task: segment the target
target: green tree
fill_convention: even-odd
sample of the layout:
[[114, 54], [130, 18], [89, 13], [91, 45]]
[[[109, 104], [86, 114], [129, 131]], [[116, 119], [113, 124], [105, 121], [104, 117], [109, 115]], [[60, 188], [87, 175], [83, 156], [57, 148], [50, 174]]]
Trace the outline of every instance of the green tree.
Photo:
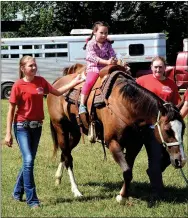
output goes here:
[[121, 20], [121, 23], [126, 27], [126, 33], [147, 33], [162, 32], [166, 33], [167, 41], [167, 61], [171, 64], [175, 64], [176, 57], [178, 51], [182, 51], [183, 47], [183, 39], [188, 36], [188, 3], [183, 1], [168, 2], [160, 1], [158, 2], [121, 2], [117, 3], [116, 10], [122, 11], [117, 18], [117, 20]]
[[[111, 24], [111, 17], [112, 11], [116, 2], [82, 2], [78, 1], [74, 2], [58, 1], [57, 2], [53, 1], [35, 1], [33, 2], [2, 2], [2, 10], [5, 12], [1, 15], [4, 20], [12, 20], [13, 16], [15, 18], [17, 17], [16, 13], [19, 12], [22, 16], [25, 23], [19, 30], [16, 34], [17, 37], [36, 36], [43, 36], [62, 35], [69, 35], [71, 29], [76, 28], [92, 28], [93, 23], [99, 20], [105, 20]], [[9, 16], [6, 16], [6, 7], [11, 8]], [[14, 6], [17, 9], [13, 10]]]
[[182, 50], [183, 46], [183, 39], [188, 36], [187, 22], [188, 18], [188, 3], [185, 1], [177, 1], [173, 2], [163, 1], [146, 2], [136, 1], [111, 1], [107, 2], [105, 1], [101, 2], [77, 1], [72, 2], [70, 1], [36, 1], [3, 1], [1, 4], [1, 20], [14, 20], [18, 18], [18, 14], [22, 16], [22, 19], [26, 22], [21, 27], [18, 32], [11, 35], [11, 37], [37, 37], [68, 35], [73, 28], [92, 28], [93, 23], [99, 20], [103, 20], [109, 23], [110, 27], [110, 33], [116, 34], [129, 33], [133, 34], [138, 33], [146, 33], [163, 32], [166, 34], [167, 42], [167, 61], [171, 64], [175, 64], [177, 52]]

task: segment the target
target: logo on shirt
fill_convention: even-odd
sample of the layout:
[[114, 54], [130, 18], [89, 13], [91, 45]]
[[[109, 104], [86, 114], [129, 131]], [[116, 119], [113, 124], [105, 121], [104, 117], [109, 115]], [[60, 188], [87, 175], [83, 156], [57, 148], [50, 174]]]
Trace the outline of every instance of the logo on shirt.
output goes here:
[[163, 92], [171, 93], [172, 91], [172, 89], [171, 88], [167, 86], [163, 86], [162, 89]]
[[42, 87], [37, 87], [39, 88], [36, 88], [38, 94], [44, 94], [44, 91]]

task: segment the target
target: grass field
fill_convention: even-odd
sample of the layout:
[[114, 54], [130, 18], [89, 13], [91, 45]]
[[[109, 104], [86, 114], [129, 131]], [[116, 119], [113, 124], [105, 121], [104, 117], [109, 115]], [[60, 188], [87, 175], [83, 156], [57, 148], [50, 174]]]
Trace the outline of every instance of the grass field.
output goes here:
[[[74, 198], [71, 192], [68, 174], [64, 171], [61, 185], [55, 188], [54, 181], [54, 177], [59, 161], [59, 154], [57, 159], [52, 159], [52, 153], [53, 149], [49, 126], [49, 117], [47, 111], [45, 99], [45, 118], [43, 127], [43, 131], [35, 163], [35, 180], [37, 188], [37, 192], [43, 206], [37, 210], [32, 210], [27, 206], [25, 202], [16, 202], [11, 199], [11, 196], [18, 172], [21, 166], [21, 156], [15, 140], [12, 148], [9, 148], [2, 144], [1, 161], [2, 159], [1, 174], [1, 217], [188, 217], [188, 188], [179, 170], [174, 169], [171, 165], [164, 173], [163, 176], [165, 187], [165, 199], [156, 207], [152, 208], [148, 208], [146, 199], [148, 198], [150, 190], [149, 180], [146, 174], [147, 164], [147, 158], [144, 146], [136, 160], [133, 174], [134, 178], [131, 184], [131, 196], [124, 205], [119, 205], [115, 199], [121, 188], [122, 184], [122, 175], [121, 170], [115, 162], [107, 149], [107, 161], [104, 161], [102, 146], [98, 143], [92, 145], [86, 141], [85, 144], [80, 143], [72, 152], [74, 160], [74, 171], [78, 186], [84, 197], [79, 199]], [[1, 123], [2, 143], [5, 135], [6, 121], [6, 116], [8, 108], [8, 100], [1, 100], [2, 111]], [[188, 153], [188, 135], [187, 130], [184, 139], [184, 143], [187, 155]], [[187, 178], [188, 176], [188, 163], [183, 170]], [[186, 118], [186, 124], [188, 127], [188, 121]]]

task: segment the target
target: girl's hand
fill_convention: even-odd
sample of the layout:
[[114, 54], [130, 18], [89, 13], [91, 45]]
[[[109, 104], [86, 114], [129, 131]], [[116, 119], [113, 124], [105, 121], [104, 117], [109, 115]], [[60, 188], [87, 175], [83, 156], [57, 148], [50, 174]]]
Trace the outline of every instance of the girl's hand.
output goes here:
[[117, 64], [117, 59], [116, 59], [113, 57], [112, 57], [107, 61], [109, 66], [110, 65], [112, 64], [115, 65]]
[[5, 139], [5, 143], [8, 147], [12, 147], [13, 141], [13, 139], [12, 134], [6, 134]]

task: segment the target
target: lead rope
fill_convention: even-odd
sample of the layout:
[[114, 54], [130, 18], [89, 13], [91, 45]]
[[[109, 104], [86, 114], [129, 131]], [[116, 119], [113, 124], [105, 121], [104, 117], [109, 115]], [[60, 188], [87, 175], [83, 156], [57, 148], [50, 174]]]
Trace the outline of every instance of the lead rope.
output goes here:
[[186, 184], [188, 187], [188, 180], [185, 175], [182, 168], [180, 168], [180, 170], [182, 177], [183, 177]]

